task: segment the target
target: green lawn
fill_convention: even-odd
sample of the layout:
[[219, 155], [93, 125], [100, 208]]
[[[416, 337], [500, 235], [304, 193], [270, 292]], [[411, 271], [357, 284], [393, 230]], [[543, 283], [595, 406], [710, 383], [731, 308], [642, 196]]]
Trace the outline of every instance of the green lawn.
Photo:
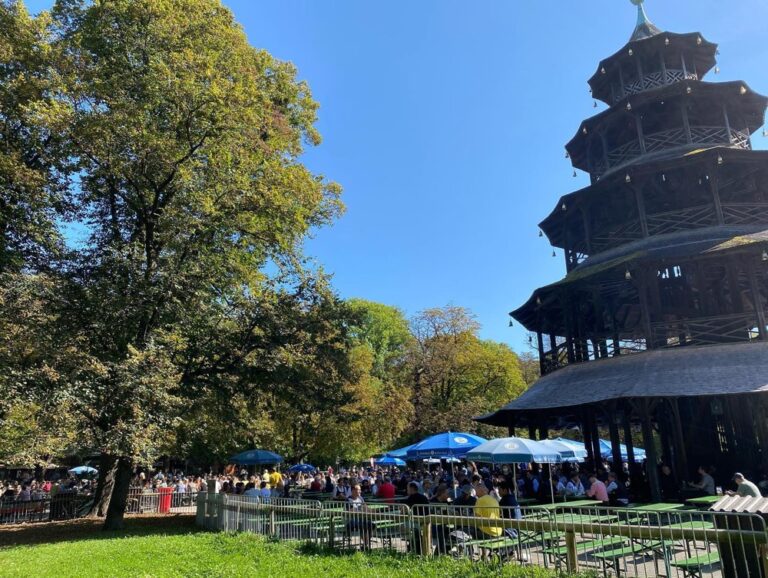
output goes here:
[[109, 576], [259, 576], [270, 577], [310, 575], [327, 577], [372, 576], [433, 578], [476, 576], [492, 576], [548, 578], [555, 575], [540, 569], [505, 566], [502, 571], [497, 567], [472, 566], [467, 563], [445, 558], [426, 560], [413, 557], [359, 553], [342, 555], [295, 544], [269, 542], [254, 535], [199, 532], [187, 521], [155, 526], [147, 520], [132, 522], [124, 532], [107, 534], [96, 529], [94, 525], [71, 527], [63, 525], [56, 530], [36, 534], [34, 527], [25, 528], [23, 537], [0, 529], [0, 576], [54, 575], [58, 578]]

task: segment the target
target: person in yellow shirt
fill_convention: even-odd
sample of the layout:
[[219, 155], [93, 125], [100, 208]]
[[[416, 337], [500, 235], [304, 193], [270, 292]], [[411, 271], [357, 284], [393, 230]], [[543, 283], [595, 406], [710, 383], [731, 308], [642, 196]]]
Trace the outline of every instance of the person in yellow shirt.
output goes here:
[[271, 468], [269, 476], [269, 482], [272, 489], [277, 489], [278, 485], [282, 482], [282, 476], [279, 471], [275, 468]]
[[[477, 500], [473, 509], [474, 516], [491, 520], [499, 520], [501, 517], [501, 510], [498, 502], [490, 493], [492, 486], [491, 479], [479, 481], [475, 486], [475, 491], [477, 496]], [[501, 537], [503, 530], [501, 526], [496, 526], [479, 521], [475, 521], [475, 526], [480, 532], [479, 538], [496, 538]]]

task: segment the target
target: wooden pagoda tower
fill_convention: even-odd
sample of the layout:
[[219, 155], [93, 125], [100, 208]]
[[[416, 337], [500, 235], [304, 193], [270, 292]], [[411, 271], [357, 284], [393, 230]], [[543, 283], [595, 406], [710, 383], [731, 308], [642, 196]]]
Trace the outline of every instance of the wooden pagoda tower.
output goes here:
[[523, 395], [478, 421], [511, 428], [528, 426], [530, 435], [543, 438], [550, 427], [579, 424], [594, 458], [599, 457], [598, 424], [610, 432], [614, 464], [621, 461], [620, 443], [626, 443], [632, 456], [632, 431], [641, 431], [648, 454], [647, 480], [652, 496], [660, 494], [655, 464], [663, 460], [673, 468], [678, 483], [692, 478], [698, 465], [715, 466], [717, 483], [724, 483], [737, 468], [757, 477], [768, 465], [768, 151], [752, 151], [751, 135], [763, 125], [767, 99], [751, 90], [745, 82], [706, 82], [703, 78], [716, 67], [717, 46], [696, 33], [680, 34], [662, 31], [648, 20], [641, 0], [631, 0], [638, 6], [638, 23], [627, 45], [601, 62], [589, 82], [594, 97], [610, 105], [606, 110], [582, 122], [566, 149], [574, 167], [590, 173], [591, 185], [562, 197], [540, 226], [553, 246], [564, 249], [567, 274], [561, 281], [539, 289], [511, 315], [537, 337], [542, 378]]

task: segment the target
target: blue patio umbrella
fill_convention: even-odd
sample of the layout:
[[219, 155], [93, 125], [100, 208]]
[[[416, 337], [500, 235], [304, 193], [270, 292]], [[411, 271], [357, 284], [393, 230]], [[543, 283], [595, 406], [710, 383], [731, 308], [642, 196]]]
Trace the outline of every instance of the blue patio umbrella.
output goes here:
[[253, 449], [241, 453], [231, 457], [229, 461], [232, 463], [240, 465], [256, 465], [275, 464], [283, 462], [283, 457], [271, 451], [260, 449]]
[[98, 473], [97, 469], [92, 467], [83, 465], [84, 466], [79, 466], [68, 470], [69, 473], [77, 475], [81, 475], [94, 474]]
[[412, 448], [416, 444], [412, 444], [407, 446], [390, 451], [385, 454], [386, 455], [402, 459], [406, 458], [408, 450]]
[[560, 437], [557, 437], [554, 441], [561, 443], [570, 447], [576, 452], [577, 457], [582, 459], [586, 459], [589, 453], [584, 443], [578, 441]]
[[317, 469], [316, 467], [310, 464], [295, 464], [288, 469], [288, 473], [314, 473]]
[[[536, 441], [517, 437], [509, 437], [490, 440], [468, 452], [467, 458], [476, 461], [497, 464], [512, 464], [515, 489], [517, 492], [516, 465], [520, 463], [536, 462], [542, 464], [561, 463], [563, 459], [560, 453], [546, 445]], [[554, 488], [551, 496], [554, 503]]]
[[401, 467], [406, 465], [405, 461], [397, 457], [387, 454], [380, 458], [375, 459], [375, 463], [379, 465], [388, 465], [399, 466]]
[[467, 452], [467, 458], [475, 461], [496, 464], [512, 464], [532, 462], [543, 463], [558, 463], [563, 461], [561, 454], [557, 451], [537, 441], [515, 437], [492, 439]]
[[[611, 459], [613, 455], [611, 441], [600, 439], [599, 442], [602, 459]], [[634, 456], [635, 462], [643, 462], [646, 458], [646, 453], [644, 449], [637, 447], [633, 447]], [[628, 460], [628, 450], [625, 444], [619, 444], [622, 460]]]
[[541, 440], [540, 443], [559, 453], [564, 461], [569, 462], [577, 462], [581, 461], [587, 457], [587, 453], [585, 449], [580, 449], [572, 445], [556, 440]]
[[419, 458], [464, 457], [470, 450], [487, 441], [486, 439], [469, 433], [444, 432], [429, 437], [411, 447], [407, 452], [408, 458], [418, 459]]

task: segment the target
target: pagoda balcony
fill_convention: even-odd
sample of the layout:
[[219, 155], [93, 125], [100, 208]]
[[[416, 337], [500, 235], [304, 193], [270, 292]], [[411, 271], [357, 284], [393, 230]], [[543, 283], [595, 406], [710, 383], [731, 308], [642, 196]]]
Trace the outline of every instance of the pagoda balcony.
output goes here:
[[[719, 224], [717, 209], [714, 204], [705, 204], [646, 215], [647, 236], [654, 236], [707, 227]], [[614, 247], [642, 239], [644, 235], [640, 219], [634, 219], [619, 224], [609, 229], [596, 232], [590, 240], [591, 254], [596, 254]], [[755, 225], [768, 223], [768, 202], [723, 202], [721, 205], [722, 225]], [[581, 257], [578, 262], [582, 262], [587, 255], [579, 253]]]
[[[760, 340], [759, 322], [754, 312], [651, 323], [650, 327], [653, 344], [653, 349], [751, 342]], [[545, 375], [568, 365], [645, 352], [649, 350], [645, 339], [614, 340], [603, 337], [595, 339], [571, 339], [570, 344], [566, 341], [549, 350], [540, 353], [540, 371]]]
[[641, 339], [636, 340], [624, 340], [616, 342], [612, 341], [596, 342], [588, 341], [574, 347], [574, 353], [571, 357], [572, 361], [569, 361], [568, 344], [564, 342], [558, 345], [553, 349], [543, 352], [540, 356], [540, 368], [542, 376], [573, 363], [581, 363], [601, 359], [638, 353], [646, 351], [645, 341]]
[[600, 178], [608, 173], [619, 169], [630, 164], [643, 155], [663, 152], [681, 148], [691, 148], [711, 146], [728, 146], [747, 150], [751, 148], [750, 132], [719, 126], [691, 126], [688, 131], [683, 127], [666, 130], [644, 135], [642, 139], [634, 140], [609, 151], [602, 160], [596, 160], [591, 174], [596, 178]]
[[667, 322], [651, 323], [652, 338], [656, 347], [662, 348], [693, 345], [713, 345], [730, 343], [756, 341], [760, 339], [759, 323], [755, 314], [733, 314]]
[[628, 96], [661, 87], [670, 84], [687, 80], [699, 80], [698, 74], [686, 70], [678, 69], [667, 69], [663, 71], [656, 71], [645, 75], [641, 78], [635, 79], [624, 84], [619, 91], [613, 90], [613, 102], [618, 103]]

